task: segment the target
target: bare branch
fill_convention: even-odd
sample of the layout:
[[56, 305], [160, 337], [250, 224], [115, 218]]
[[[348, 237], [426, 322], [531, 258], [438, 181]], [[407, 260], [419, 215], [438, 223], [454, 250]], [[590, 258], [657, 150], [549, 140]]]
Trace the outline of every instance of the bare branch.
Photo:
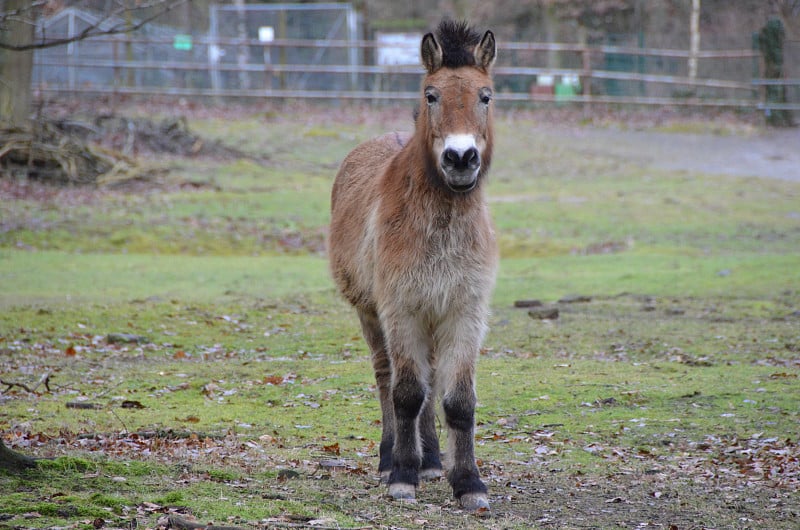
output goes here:
[[32, 393], [32, 390], [28, 386], [23, 383], [16, 382], [12, 381], [7, 381], [0, 379], [0, 384], [6, 385], [7, 387], [5, 390], [6, 392], [10, 390], [14, 387], [17, 386], [29, 393]]
[[[189, 0], [175, 0], [171, 2], [164, 0], [154, 0], [131, 9], [122, 7], [111, 12], [97, 24], [89, 26], [79, 33], [73, 36], [21, 45], [13, 45], [0, 41], [0, 49], [16, 51], [22, 51], [55, 47], [99, 36], [106, 36], [133, 32], [181, 5], [185, 4]], [[156, 13], [131, 25], [119, 23], [107, 29], [100, 29], [99, 26], [106, 21], [130, 11], [138, 11], [159, 6], [164, 7]], [[4, 14], [0, 21], [9, 20], [10, 15]]]
[[50, 372], [45, 372], [47, 373], [42, 374], [37, 382], [34, 386], [30, 387], [23, 383], [12, 381], [8, 381], [0, 379], [0, 384], [8, 386], [5, 390], [0, 392], [1, 393], [9, 391], [14, 387], [19, 387], [29, 393], [36, 393], [37, 389], [44, 383], [46, 389], [50, 391], [49, 385], [49, 381], [51, 374]]
[[2, 12], [0, 12], [0, 25], [2, 25], [5, 21], [10, 20], [24, 21], [28, 23], [32, 22], [32, 17], [30, 17], [23, 19], [23, 14], [33, 12], [39, 8], [46, 5], [46, 0], [38, 0], [23, 8]]

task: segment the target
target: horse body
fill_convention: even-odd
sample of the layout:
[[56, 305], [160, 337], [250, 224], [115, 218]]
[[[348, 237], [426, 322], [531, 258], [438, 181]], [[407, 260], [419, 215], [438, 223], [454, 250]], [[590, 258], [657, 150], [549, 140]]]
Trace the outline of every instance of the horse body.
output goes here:
[[[488, 31], [479, 42], [465, 25], [442, 24], [438, 40], [431, 33], [422, 38], [422, 57], [428, 73], [423, 82], [424, 102], [412, 136], [391, 133], [359, 145], [344, 159], [333, 187], [329, 251], [333, 276], [340, 290], [358, 312], [364, 336], [371, 351], [381, 403], [383, 432], [381, 441], [379, 470], [394, 498], [413, 498], [419, 479], [439, 476], [442, 470], [434, 409], [435, 399], [440, 396], [448, 430], [447, 477], [463, 507], [473, 509], [489, 507], [474, 459], [475, 363], [487, 328], [488, 304], [493, 287], [497, 261], [496, 244], [482, 185], [491, 158], [492, 136], [490, 111], [491, 83], [487, 72], [495, 57], [494, 36]], [[453, 62], [452, 54], [469, 50], [464, 60]]]

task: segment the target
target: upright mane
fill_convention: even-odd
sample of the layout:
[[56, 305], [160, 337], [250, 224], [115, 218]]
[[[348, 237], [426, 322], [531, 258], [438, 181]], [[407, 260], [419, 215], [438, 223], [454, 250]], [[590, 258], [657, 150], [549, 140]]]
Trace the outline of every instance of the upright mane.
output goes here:
[[442, 48], [443, 59], [442, 66], [449, 68], [456, 68], [464, 66], [475, 66], [476, 64], [474, 52], [475, 48], [481, 41], [481, 34], [469, 27], [468, 23], [464, 21], [458, 22], [450, 20], [442, 20], [435, 32], [438, 41]]

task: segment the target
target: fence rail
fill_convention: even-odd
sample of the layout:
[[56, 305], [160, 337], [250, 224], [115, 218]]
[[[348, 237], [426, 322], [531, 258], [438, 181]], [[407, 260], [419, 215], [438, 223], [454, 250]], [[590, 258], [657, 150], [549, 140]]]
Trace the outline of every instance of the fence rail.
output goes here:
[[[254, 39], [193, 37], [191, 51], [175, 52], [173, 38], [126, 35], [92, 39], [92, 49], [76, 45], [65, 49], [65, 55], [39, 54], [35, 56], [34, 89], [42, 93], [168, 95], [220, 98], [272, 98], [406, 100], [418, 98], [417, 84], [423, 69], [418, 65], [383, 65], [373, 60], [382, 43], [368, 40], [280, 39], [264, 42]], [[688, 50], [576, 44], [509, 42], [500, 47], [501, 64], [495, 66], [499, 102], [542, 104], [549, 103], [703, 106], [800, 111], [800, 79], [763, 79], [758, 52], [746, 49], [706, 50], [693, 55], [717, 75], [692, 77], [685, 73], [684, 63], [692, 56]], [[790, 97], [784, 102], [768, 102], [764, 94], [767, 86], [785, 86]], [[338, 59], [325, 58], [327, 53], [336, 49], [348, 51], [347, 56], [337, 55]], [[611, 67], [620, 57], [634, 66], [627, 68]], [[668, 62], [671, 68], [643, 66], [645, 62]], [[286, 60], [288, 53], [301, 54], [305, 59]], [[564, 67], [551, 67], [555, 53]], [[735, 63], [734, 73], [727, 72], [725, 65]], [[618, 86], [635, 87], [624, 94]], [[352, 51], [358, 51], [358, 60], [353, 64]], [[541, 84], [544, 79], [553, 81], [552, 85]]]

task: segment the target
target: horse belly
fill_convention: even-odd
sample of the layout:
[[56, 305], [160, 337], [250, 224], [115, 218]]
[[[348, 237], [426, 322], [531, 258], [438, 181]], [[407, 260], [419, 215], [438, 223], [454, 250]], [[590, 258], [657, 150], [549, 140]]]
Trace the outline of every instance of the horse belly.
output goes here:
[[374, 288], [376, 213], [380, 205], [375, 186], [379, 176], [385, 169], [387, 162], [401, 147], [397, 133], [391, 133], [360, 144], [344, 160], [335, 180], [332, 192], [332, 208], [328, 250], [333, 277], [339, 289], [352, 305], [360, 308], [375, 307]]

